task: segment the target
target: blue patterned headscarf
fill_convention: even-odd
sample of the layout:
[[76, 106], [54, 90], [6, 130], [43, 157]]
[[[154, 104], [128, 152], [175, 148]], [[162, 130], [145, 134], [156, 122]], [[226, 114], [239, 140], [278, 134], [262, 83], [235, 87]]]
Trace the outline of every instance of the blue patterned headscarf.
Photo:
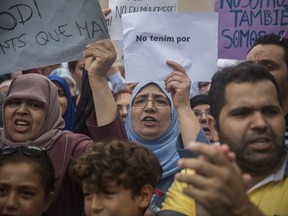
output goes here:
[[[161, 164], [163, 170], [162, 179], [172, 175], [179, 171], [177, 163], [179, 156], [176, 150], [176, 143], [177, 137], [180, 132], [180, 128], [178, 120], [176, 111], [172, 101], [171, 95], [165, 90], [165, 86], [164, 81], [159, 82], [147, 82], [139, 83], [133, 90], [129, 108], [130, 111], [127, 113], [126, 120], [126, 127], [128, 138], [132, 141], [142, 144], [147, 148], [154, 152], [154, 153], [158, 158]], [[171, 107], [171, 119], [170, 124], [166, 132], [158, 139], [153, 141], [149, 140], [142, 139], [134, 130], [132, 122], [132, 115], [131, 113], [132, 103], [134, 99], [139, 92], [141, 90], [149, 84], [155, 84], [163, 91], [170, 101]]]
[[46, 77], [54, 83], [56, 82], [58, 84], [63, 88], [67, 99], [68, 103], [67, 109], [63, 116], [62, 116], [65, 121], [65, 126], [64, 130], [67, 130], [72, 131], [74, 123], [74, 119], [75, 109], [76, 109], [74, 103], [72, 99], [71, 93], [68, 85], [65, 79], [56, 75], [49, 75]]

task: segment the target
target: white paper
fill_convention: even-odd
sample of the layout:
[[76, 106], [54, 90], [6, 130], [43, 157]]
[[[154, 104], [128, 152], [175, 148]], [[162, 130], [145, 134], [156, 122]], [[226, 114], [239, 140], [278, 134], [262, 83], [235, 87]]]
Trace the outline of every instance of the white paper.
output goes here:
[[123, 22], [123, 48], [125, 72], [126, 82], [135, 82], [148, 81], [165, 80], [168, 74], [172, 72], [172, 68], [165, 64], [167, 60], [172, 60], [182, 65], [185, 69], [188, 75], [192, 81], [201, 81], [210, 80], [212, 76], [216, 71], [217, 67], [218, 39], [218, 13], [203, 13], [199, 12], [191, 13], [162, 13], [144, 12], [140, 13], [123, 14], [122, 18]]

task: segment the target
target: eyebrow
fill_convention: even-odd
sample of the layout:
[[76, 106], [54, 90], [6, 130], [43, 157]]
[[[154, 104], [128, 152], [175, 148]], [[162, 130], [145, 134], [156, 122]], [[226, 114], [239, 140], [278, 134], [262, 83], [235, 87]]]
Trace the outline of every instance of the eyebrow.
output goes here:
[[[22, 184], [24, 185], [19, 185], [15, 188], [24, 189], [29, 189], [38, 190], [38, 187], [34, 185], [28, 184]], [[9, 183], [4, 182], [0, 182], [0, 187], [4, 187], [11, 188], [11, 184]]]
[[267, 59], [269, 58], [266, 59], [262, 59], [257, 62], [261, 63], [276, 63], [276, 61], [272, 59]]
[[3, 186], [8, 187], [10, 186], [10, 184], [5, 182], [0, 182], [0, 186], [3, 187]]
[[23, 189], [28, 189], [37, 190], [38, 192], [38, 187], [37, 187], [33, 185], [29, 185], [31, 184], [27, 185], [21, 185], [16, 188]]
[[203, 108], [205, 109], [194, 108], [191, 110], [195, 111], [199, 111], [206, 110], [204, 111], [209, 110], [211, 109], [209, 108], [205, 108], [207, 109]]
[[250, 110], [252, 111], [256, 110], [263, 111], [270, 109], [280, 109], [278, 110], [282, 109], [278, 106], [276, 105], [264, 105], [256, 108], [252, 106], [253, 107], [249, 106], [242, 106], [236, 107], [229, 111], [231, 111], [231, 112], [235, 111], [248, 110], [246, 111]]
[[[167, 99], [169, 98], [163, 93], [164, 94], [158, 94], [152, 93], [152, 96], [155, 97], [163, 97]], [[149, 97], [149, 94], [139, 94], [134, 98], [141, 97]]]

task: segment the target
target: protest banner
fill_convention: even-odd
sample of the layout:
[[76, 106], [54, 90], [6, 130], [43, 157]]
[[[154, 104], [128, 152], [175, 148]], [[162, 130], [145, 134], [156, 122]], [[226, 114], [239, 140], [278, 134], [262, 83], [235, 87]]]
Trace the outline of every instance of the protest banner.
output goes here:
[[179, 13], [177, 12], [171, 13], [138, 12], [140, 13], [123, 14], [122, 18], [123, 22], [123, 49], [126, 81], [131, 82], [165, 80], [168, 74], [173, 70], [165, 64], [167, 60], [172, 60], [177, 62], [183, 66], [192, 81], [208, 81], [217, 69], [218, 23], [218, 14], [213, 12], [207, 13], [196, 12], [194, 13]]
[[219, 58], [229, 58], [242, 60], [245, 59], [247, 52], [257, 37], [264, 34], [273, 32], [279, 35], [283, 34], [288, 24], [288, 0], [216, 0], [215, 5], [215, 11], [219, 13], [219, 33], [218, 31], [219, 39]]
[[81, 1], [75, 0], [51, 0], [47, 1], [33, 0], [0, 0], [0, 63], [1, 65], [0, 74], [8, 73], [19, 70], [24, 70], [74, 60], [81, 58], [83, 52], [87, 44], [94, 42], [99, 39], [109, 37], [107, 25], [103, 17], [102, 10], [98, 2], [94, 0], [85, 0]]
[[109, 16], [108, 28], [109, 30], [110, 36], [112, 40], [123, 40], [122, 14], [140, 12], [176, 12], [177, 10], [177, 0], [139, 0], [135, 1], [125, 0], [110, 0], [109, 2], [109, 6], [112, 10], [111, 14]]

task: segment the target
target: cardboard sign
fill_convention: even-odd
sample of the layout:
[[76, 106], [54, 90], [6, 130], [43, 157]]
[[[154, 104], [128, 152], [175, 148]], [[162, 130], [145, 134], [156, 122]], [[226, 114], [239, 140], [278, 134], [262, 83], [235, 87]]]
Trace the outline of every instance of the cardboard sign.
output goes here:
[[0, 74], [8, 73], [19, 70], [24, 70], [74, 60], [81, 58], [84, 50], [87, 44], [94, 42], [99, 39], [109, 37], [107, 25], [103, 17], [102, 10], [97, 0], [51, 0], [47, 1], [33, 0], [0, 0], [0, 61], [1, 67]]
[[245, 59], [248, 51], [257, 37], [264, 34], [273, 32], [279, 35], [283, 34], [288, 23], [288, 0], [220, 0], [216, 0], [215, 7], [216, 12], [219, 12], [219, 58], [224, 58], [237, 59], [241, 60]]

